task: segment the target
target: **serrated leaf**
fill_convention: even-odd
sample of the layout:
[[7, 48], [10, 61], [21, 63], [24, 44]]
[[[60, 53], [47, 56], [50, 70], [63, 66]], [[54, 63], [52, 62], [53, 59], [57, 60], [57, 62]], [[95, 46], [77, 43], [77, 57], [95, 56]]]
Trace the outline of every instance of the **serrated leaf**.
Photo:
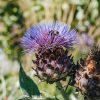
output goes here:
[[20, 63], [20, 67], [19, 78], [20, 85], [22, 89], [22, 90], [26, 91], [24, 92], [28, 94], [28, 96], [32, 97], [33, 95], [40, 96], [40, 92], [35, 82], [27, 75], [26, 75], [25, 71], [24, 71], [22, 66], [21, 65]]

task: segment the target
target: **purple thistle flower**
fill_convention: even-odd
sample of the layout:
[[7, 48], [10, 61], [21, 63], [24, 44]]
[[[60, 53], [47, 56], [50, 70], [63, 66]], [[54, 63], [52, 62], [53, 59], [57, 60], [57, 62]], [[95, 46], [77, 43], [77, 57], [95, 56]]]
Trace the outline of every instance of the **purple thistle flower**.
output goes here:
[[85, 33], [84, 33], [79, 37], [80, 39], [79, 38], [80, 42], [80, 46], [81, 44], [83, 47], [83, 45], [88, 47], [92, 47], [94, 45], [94, 41], [92, 37]]
[[44, 52], [45, 50], [57, 47], [62, 47], [62, 46], [66, 48], [72, 47], [75, 42], [76, 44], [76, 33], [78, 33], [74, 30], [76, 29], [70, 30], [70, 27], [67, 25], [63, 23], [59, 22], [54, 22], [52, 23], [41, 23], [37, 25], [35, 25], [28, 30], [21, 40], [21, 43], [26, 52], [32, 52], [40, 50]]
[[28, 52], [35, 52], [36, 58], [37, 59], [32, 62], [34, 63], [36, 68], [32, 68], [36, 71], [36, 76], [40, 78], [42, 80], [44, 80], [49, 83], [52, 83], [66, 78], [66, 75], [72, 71], [73, 73], [73, 70], [75, 67], [73, 60], [74, 59], [70, 56], [68, 56], [68, 48], [72, 47], [75, 42], [76, 44], [76, 37], [77, 37], [75, 29], [72, 30], [71, 31], [69, 26], [63, 23], [57, 22], [53, 22], [55, 23], [41, 23], [32, 27], [33, 28], [29, 29], [21, 40], [21, 43], [24, 49]]

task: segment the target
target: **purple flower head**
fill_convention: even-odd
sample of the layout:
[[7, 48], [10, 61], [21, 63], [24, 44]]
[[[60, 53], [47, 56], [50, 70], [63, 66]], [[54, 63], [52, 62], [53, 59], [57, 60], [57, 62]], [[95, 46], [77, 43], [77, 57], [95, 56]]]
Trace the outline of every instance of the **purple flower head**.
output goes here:
[[84, 33], [79, 36], [79, 40], [80, 46], [84, 46], [83, 45], [88, 47], [92, 47], [94, 45], [94, 41], [92, 37], [89, 35], [85, 33]]
[[57, 47], [63, 47], [67, 48], [72, 47], [75, 42], [76, 44], [76, 37], [77, 37], [76, 33], [77, 33], [75, 29], [71, 30], [70, 31], [70, 27], [67, 25], [63, 23], [59, 22], [53, 22], [51, 23], [41, 23], [37, 25], [35, 25], [28, 30], [21, 40], [21, 43], [23, 47], [26, 51], [27, 52], [32, 52], [37, 51], [39, 50], [44, 51], [48, 49], [51, 49]]

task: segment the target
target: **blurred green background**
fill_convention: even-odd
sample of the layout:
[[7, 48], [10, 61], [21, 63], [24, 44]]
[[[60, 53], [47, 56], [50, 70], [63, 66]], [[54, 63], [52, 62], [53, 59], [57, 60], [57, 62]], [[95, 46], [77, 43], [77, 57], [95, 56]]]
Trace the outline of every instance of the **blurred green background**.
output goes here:
[[[0, 100], [18, 100], [19, 98], [23, 96], [23, 94], [20, 88], [19, 84], [18, 75], [19, 67], [19, 63], [17, 57], [20, 56], [22, 60], [22, 64], [23, 64], [25, 70], [30, 77], [34, 79], [34, 80], [38, 85], [41, 92], [44, 96], [45, 97], [50, 97], [54, 98], [55, 96], [60, 99], [58, 100], [63, 100], [58, 90], [56, 89], [55, 84], [50, 85], [45, 83], [46, 82], [40, 82], [37, 78], [33, 76], [34, 72], [31, 67], [32, 67], [32, 62], [31, 60], [35, 57], [31, 54], [25, 54], [20, 46], [20, 39], [28, 28], [37, 23], [41, 21], [52, 21], [56, 20], [61, 21], [70, 25], [71, 25], [72, 29], [74, 26], [78, 31], [79, 32], [78, 37], [79, 41], [77, 46], [75, 46], [75, 50], [72, 52], [75, 61], [78, 61], [81, 57], [85, 57], [90, 48], [95, 44], [99, 46], [100, 48], [100, 0], [0, 0]], [[72, 100], [81, 100], [81, 95], [78, 97], [75, 91], [76, 90], [71, 87], [70, 86], [67, 92], [69, 95], [69, 99]]]

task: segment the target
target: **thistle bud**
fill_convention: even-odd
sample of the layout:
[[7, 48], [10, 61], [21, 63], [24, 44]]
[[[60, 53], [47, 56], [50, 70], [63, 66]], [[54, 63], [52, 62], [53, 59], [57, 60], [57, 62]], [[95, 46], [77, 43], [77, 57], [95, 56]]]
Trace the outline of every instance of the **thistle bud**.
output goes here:
[[71, 71], [73, 66], [74, 66], [73, 60], [71, 56], [68, 56], [68, 49], [73, 46], [76, 42], [76, 34], [77, 32], [73, 29], [74, 30], [69, 30], [69, 26], [65, 24], [57, 22], [54, 23], [50, 23], [46, 24], [40, 23], [39, 25], [35, 26], [34, 26], [26, 32], [25, 36], [23, 37], [21, 42], [23, 47], [24, 47], [27, 52], [34, 52], [36, 56], [36, 60], [33, 61], [36, 67], [32, 69], [34, 69], [36, 73], [36, 76], [40, 78], [40, 79], [45, 81], [49, 83], [52, 83], [61, 80], [65, 79], [67, 74]]
[[78, 90], [82, 92], [81, 93], [85, 96], [85, 100], [99, 100], [100, 98], [100, 50], [97, 48], [96, 48], [92, 50], [91, 51], [87, 58], [85, 59], [87, 60], [80, 61], [80, 67], [76, 74], [76, 78], [75, 79], [76, 83], [75, 85]]

